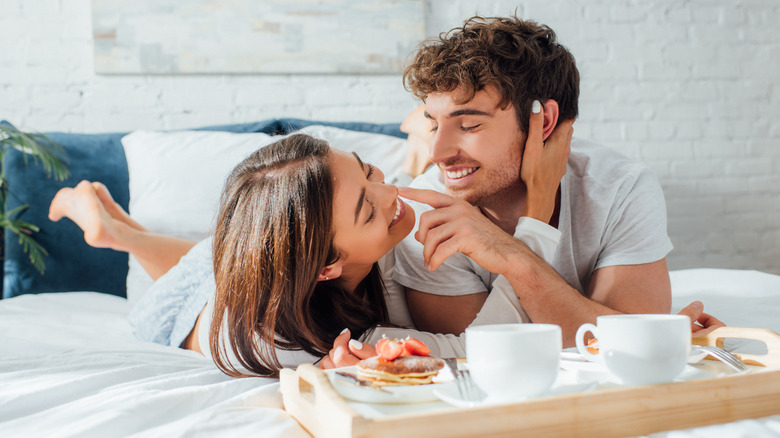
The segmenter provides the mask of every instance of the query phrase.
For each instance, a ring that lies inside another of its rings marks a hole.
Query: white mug
[[[550,388],[556,379],[560,365],[560,354],[562,347],[561,327],[550,324],[494,324],[466,328],[466,348],[468,367],[475,382],[488,396],[487,401],[503,402],[517,400],[542,394]]]
[[[603,363],[612,374],[627,384],[638,385],[670,382],[682,372],[686,365],[691,343],[690,318],[682,315],[642,314],[625,314],[623,315],[605,315],[597,317],[597,325],[586,323],[579,327],[576,336],[576,342],[579,352],[590,361]],[[583,339],[586,332],[590,332],[598,339],[598,354],[593,354],[588,351]]]

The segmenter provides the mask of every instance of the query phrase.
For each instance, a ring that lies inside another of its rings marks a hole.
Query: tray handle
[[[290,369],[282,369],[280,373],[280,386],[285,409],[302,425],[313,435],[317,437],[348,437],[353,435],[357,420],[361,418],[333,388],[327,374],[312,364],[302,364],[294,371]]]
[[[760,366],[780,368],[780,335],[768,329],[734,327],[724,326],[704,335],[692,337],[692,344],[697,345],[711,345],[723,348],[725,338],[730,338],[747,339],[763,341],[767,347],[767,354],[765,355],[735,353],[735,355],[748,365],[756,365]]]

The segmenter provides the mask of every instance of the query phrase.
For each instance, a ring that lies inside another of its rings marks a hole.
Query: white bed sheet
[[[780,276],[751,270],[706,269],[689,269],[670,272],[673,294],[672,310],[676,312],[694,300],[702,300],[706,312],[716,316],[729,326],[759,328],[765,328],[780,333]]]
[[[225,436],[308,437],[303,428],[283,410],[278,382],[273,379],[235,379],[225,376],[208,360],[194,352],[142,342],[135,339],[126,318],[130,305],[122,298],[90,292],[30,295],[0,301],[0,436],[90,437],[149,436]],[[703,300],[705,309],[730,325],[768,328],[780,333],[780,277],[755,271],[697,269],[671,273],[674,311],[695,299]],[[720,425],[654,434],[651,437],[780,437],[780,415],[756,420],[747,420]]]
[[[197,353],[136,340],[126,319],[130,307],[125,299],[104,294],[80,292],[76,293],[29,295],[0,301],[0,437],[55,437],[183,436],[234,437],[238,436],[307,437],[305,430],[282,409],[282,402],[277,380],[260,378],[234,379],[223,374],[208,360]]]

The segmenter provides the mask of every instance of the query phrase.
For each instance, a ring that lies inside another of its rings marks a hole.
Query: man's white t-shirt
[[[452,357],[465,357],[465,332],[458,335],[424,332],[415,329],[406,302],[406,296],[403,286],[392,280],[395,269],[395,258],[392,251],[378,261],[381,270],[385,287],[385,299],[387,304],[390,323],[398,327],[379,326],[366,332],[361,340],[375,345],[382,337],[395,338],[414,337],[427,345],[434,356],[447,358]],[[510,323],[524,323],[530,321],[506,278],[499,275],[492,285],[491,292],[474,320],[470,323],[470,327],[489,324]],[[522,241],[533,251],[548,263],[555,254],[561,232],[533,218],[520,218],[514,233],[515,238]]]
[[[663,259],[673,248],[668,236],[665,201],[659,182],[653,172],[646,166],[631,160],[613,149],[588,141],[574,139],[571,144],[571,152],[561,187],[561,204],[558,229],[562,236],[550,265],[573,287],[585,295],[592,273],[605,266],[645,264]],[[465,295],[492,290],[498,275],[489,272],[461,253],[457,253],[446,260],[436,271],[430,272],[423,266],[423,246],[415,240],[413,231],[395,249],[395,266],[393,279],[408,288],[439,295]],[[444,192],[445,188],[438,168],[433,168],[413,181],[411,186]],[[410,202],[417,216],[432,209],[429,205]]]

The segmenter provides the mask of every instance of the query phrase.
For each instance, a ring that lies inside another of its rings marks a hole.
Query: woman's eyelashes
[[[374,174],[375,170],[375,166],[374,166],[371,164],[367,164],[368,170],[366,178],[369,179]]]
[[[366,201],[370,206],[371,207],[369,216],[366,222],[367,224],[372,222],[375,218],[376,214],[376,210],[374,204],[370,200],[366,199]]]

